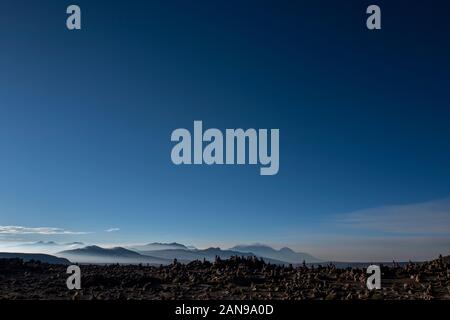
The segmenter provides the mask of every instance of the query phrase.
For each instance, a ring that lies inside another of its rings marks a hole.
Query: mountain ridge
[[[301,252],[296,252],[288,247],[284,247],[278,250],[275,249],[267,245],[261,244],[253,244],[251,245],[237,245],[228,249],[233,251],[242,252],[251,252],[258,256],[264,256],[268,258],[284,261],[294,264],[299,264],[304,262],[309,263],[317,263],[323,261],[307,253]]]
[[[249,252],[240,252],[229,250],[225,250],[218,247],[212,247],[204,249],[187,250],[181,249],[172,249],[152,251],[140,251],[141,254],[164,258],[167,259],[176,259],[181,262],[187,262],[204,259],[210,261],[215,261],[216,256],[222,259],[228,259],[234,256],[252,257],[253,256],[263,259],[263,260],[268,263],[281,265],[285,264],[289,264],[285,261],[282,261],[266,257],[260,257],[253,253]]]
[[[146,244],[142,245],[126,246],[126,248],[137,251],[153,251],[171,249],[181,249],[190,250],[187,246],[176,242],[167,243],[157,242],[153,242]]]
[[[139,253],[122,247],[104,248],[96,245],[93,245],[82,248],[61,251],[57,255],[60,257],[66,258],[74,262],[93,264],[113,264],[117,263],[122,264],[148,264],[157,265],[170,263],[172,261],[152,256],[142,255]]]
[[[68,259],[51,255],[46,254],[26,253],[3,252],[0,252],[0,259],[20,259],[26,262],[28,262],[32,260],[36,261],[40,261],[41,263],[56,264],[69,265],[72,263]]]

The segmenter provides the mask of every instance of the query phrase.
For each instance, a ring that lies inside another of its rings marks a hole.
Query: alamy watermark
[[[80,290],[81,288],[81,270],[79,266],[75,265],[70,265],[67,269],[66,273],[71,275],[67,278],[66,282],[67,288],[70,290],[75,290],[73,289]]]
[[[276,175],[279,170],[279,129],[270,129],[270,138],[268,129],[261,129],[257,130],[252,128],[244,130],[242,129],[226,129],[224,135],[220,129],[210,128],[203,132],[203,125],[202,121],[194,121],[193,136],[188,129],[180,128],[173,131],[171,135],[171,141],[178,143],[174,145],[171,154],[171,159],[174,164],[179,165],[183,164],[188,165],[195,164],[220,165],[224,164],[231,165],[235,164],[239,165],[250,164],[252,165],[261,164],[260,175]],[[269,149],[269,138],[270,140],[270,152]]]
[[[66,13],[69,15],[66,20],[66,26],[68,30],[80,30],[81,28],[81,8],[77,5],[71,5],[67,7]]]
[[[379,266],[375,265],[370,265],[367,269],[366,273],[371,275],[367,278],[366,284],[368,289],[371,290],[380,290],[381,288],[381,270]]]
[[[66,26],[68,30],[81,30],[81,8],[77,5],[73,4],[68,6],[66,10],[66,14],[69,15],[66,20]],[[381,30],[381,8],[377,5],[369,5],[366,10],[366,14],[370,14],[369,15],[366,20],[366,25],[367,29],[372,30]]]

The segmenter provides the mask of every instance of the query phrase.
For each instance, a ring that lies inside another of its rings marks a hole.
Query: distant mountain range
[[[307,253],[294,252],[292,249],[285,247],[278,250],[275,249],[266,245],[257,244],[255,245],[240,245],[230,248],[230,250],[238,252],[250,252],[258,256],[283,261],[289,263],[295,264],[299,264],[304,262],[309,263],[314,263],[321,262],[321,260]]]
[[[161,250],[176,249],[188,250],[192,249],[185,246],[185,245],[174,242],[170,243],[164,243],[155,242],[144,245],[141,245],[129,247],[127,247],[128,249],[136,251],[157,251]]]
[[[309,265],[327,265],[330,261],[321,260],[307,253],[296,252],[286,247],[277,250],[269,246],[261,244],[235,246],[229,249],[214,248],[198,249],[178,243],[159,243],[155,242],[140,246],[105,248],[95,245],[85,246],[82,242],[61,243],[40,241],[32,243],[24,243],[9,249],[23,249],[24,252],[15,251],[7,252],[0,252],[0,259],[18,258],[27,261],[34,260],[44,263],[68,265],[72,263],[91,264],[133,264],[166,265],[172,263],[176,258],[178,262],[187,263],[197,260],[214,261],[217,256],[223,259],[228,259],[233,256],[254,257],[262,258],[267,263],[283,265],[291,264],[298,265],[304,262]],[[375,262],[331,262],[338,268],[356,267],[364,268]],[[34,253],[37,249],[47,253],[46,248],[51,248],[54,255],[39,253]],[[393,265],[388,262],[378,262],[376,264]],[[54,251],[61,248],[66,249],[61,251]]]
[[[299,264],[305,261],[309,263],[319,262],[320,260],[306,253],[297,253],[288,248],[277,250],[265,245],[237,246],[228,250],[224,250],[220,248],[196,249],[191,249],[182,244],[176,243],[157,243],[156,242],[143,245],[124,248],[120,247],[109,249],[93,246],[71,250],[65,250],[56,255],[65,257],[72,261],[83,263],[139,263],[162,264],[170,263],[175,259],[183,263],[187,263],[196,260],[203,260],[214,261],[217,256],[223,259],[228,259],[233,256],[243,256],[247,257],[256,256],[271,264]]]
[[[182,249],[164,249],[138,252],[121,247],[109,248],[104,248],[97,246],[87,246],[87,247],[64,251],[57,253],[57,256],[66,258],[73,262],[81,263],[108,264],[118,263],[123,264],[149,264],[156,265],[172,263],[176,258],[178,262],[187,263],[196,260],[203,260],[214,261],[217,256],[223,259],[228,259],[233,256],[256,256],[251,253],[245,253],[228,250],[223,250],[219,248],[210,248],[202,250],[194,249],[196,250]],[[264,257],[264,261],[274,264],[286,264],[286,262]]]
[[[306,253],[295,252],[288,248],[284,248],[277,250],[266,245],[254,244],[256,245],[239,245],[226,250],[219,248],[198,249],[194,247],[181,244],[176,242],[168,243],[162,243],[156,242],[140,245],[125,247],[105,248],[94,245],[87,246],[80,242],[62,243],[58,243],[51,241],[40,241],[33,243],[28,243],[20,244],[6,251],[10,251],[28,253],[43,253],[54,254],[56,259],[59,257],[67,259],[74,263],[97,264],[149,264],[153,265],[170,264],[175,259],[183,263],[187,263],[196,260],[203,260],[214,261],[217,256],[223,259],[228,259],[233,256],[243,256],[248,257],[255,256],[262,259],[268,263],[275,264],[300,264],[304,261],[307,263],[318,263],[322,261]]]
[[[19,246],[26,247],[50,247],[57,246],[59,245],[55,242],[51,241],[45,242],[47,241],[37,241],[39,242],[28,243],[24,243]]]
[[[32,260],[37,261],[39,261],[43,263],[56,264],[68,265],[72,263],[71,262],[65,258],[57,257],[51,255],[43,254],[18,253],[0,253],[0,259],[21,259],[26,262],[28,262]]]
[[[192,250],[178,249],[174,249],[151,251],[140,251],[138,252],[144,255],[150,255],[154,257],[158,257],[170,260],[176,259],[181,262],[188,262],[196,260],[202,260],[215,261],[216,256],[222,259],[228,259],[233,256],[246,256],[244,257],[258,256],[252,253],[248,252],[240,252],[229,250],[223,250],[219,248],[209,248],[204,250],[196,249]],[[275,259],[264,257],[258,257],[263,258],[266,262],[274,264],[286,264],[286,262]]]
[[[85,244],[81,242],[57,243],[53,241],[39,241],[37,242],[17,244],[13,246],[20,251],[31,253],[55,253],[59,251],[70,249],[80,248],[85,246]]]
[[[57,256],[69,259],[70,261],[78,263],[97,264],[113,264],[117,263],[122,264],[151,264],[153,265],[168,264],[172,262],[171,260],[146,255],[142,255],[137,252],[120,247],[110,248],[104,248],[97,246],[87,246],[87,247],[63,251],[58,253]]]

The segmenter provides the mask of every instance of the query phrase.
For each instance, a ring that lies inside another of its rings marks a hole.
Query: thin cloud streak
[[[407,205],[396,205],[379,207],[361,210],[352,213],[341,215],[336,219],[336,223],[342,227],[347,227],[370,231],[389,233],[399,235],[411,234],[420,235],[437,235],[450,234],[450,198],[447,199]]]
[[[0,226],[0,234],[9,235],[18,235],[22,234],[23,235],[28,234],[51,235],[78,235],[89,234],[89,232],[72,231],[61,228],[49,227],[35,227],[13,226]]]

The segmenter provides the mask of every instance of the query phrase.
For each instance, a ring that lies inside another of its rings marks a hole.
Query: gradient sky
[[[0,5],[0,226],[49,227],[62,229],[51,234],[38,229],[0,229],[0,241],[50,239],[110,243],[176,241],[202,246],[258,242],[289,246],[321,257],[348,260],[406,258],[422,259],[450,253],[450,29],[448,21],[449,4],[444,1],[423,2],[405,1],[100,1],[41,1],[3,0]],[[170,133],[177,128],[192,128],[194,120],[202,120],[205,128],[280,128],[280,170],[277,176],[259,176],[259,166],[174,166],[170,160]],[[82,30],[73,32],[65,29],[66,7],[74,2],[82,7]],[[382,31],[367,31],[365,8],[375,2],[382,8]]]

